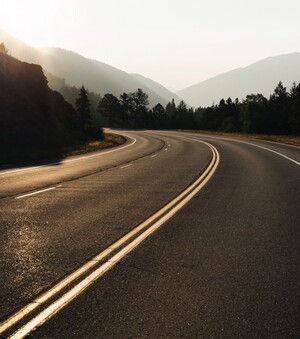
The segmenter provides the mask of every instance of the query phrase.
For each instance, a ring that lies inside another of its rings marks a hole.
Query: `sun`
[[[55,32],[57,25],[55,21],[58,16],[54,13],[59,9],[55,6],[58,2],[52,2],[45,0],[41,1],[35,0],[18,1],[14,0],[2,0],[0,15],[0,29],[4,30],[8,33],[18,38],[26,43],[35,47],[39,47],[47,45],[46,37],[50,34],[52,29]]]

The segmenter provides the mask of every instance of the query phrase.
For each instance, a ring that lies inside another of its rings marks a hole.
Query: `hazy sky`
[[[128,72],[140,73],[169,87],[180,89],[234,68],[246,66],[258,60],[269,56],[300,51],[300,0],[294,0],[176,0],[56,0],[0,0],[0,28],[28,43],[36,47],[45,46],[52,46],[65,48],[106,63]]]

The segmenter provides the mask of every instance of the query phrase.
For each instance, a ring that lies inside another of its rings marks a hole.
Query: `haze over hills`
[[[218,103],[222,98],[226,99],[229,97],[243,99],[249,94],[261,93],[268,98],[280,80],[289,88],[293,82],[300,82],[300,53],[294,53],[270,57],[243,68],[239,68],[219,75],[174,93],[158,83],[139,74],[130,74],[99,61],[89,59],[73,52],[58,48],[50,48],[38,49],[31,47],[0,29],[0,42],[4,42],[11,54],[20,60],[41,65],[48,79],[50,87],[57,90],[64,84],[78,87],[83,85],[91,91],[102,94],[111,93],[118,96],[124,92],[133,92],[140,88],[149,95],[150,108],[159,103],[164,106],[174,98],[176,105],[182,99],[189,105],[196,107],[203,107]]]
[[[240,68],[224,73],[197,84],[176,92],[181,98],[190,104],[195,107],[200,107],[210,106],[214,103],[217,104],[222,98],[226,99],[230,96],[233,100],[237,98],[241,99],[246,97],[246,95],[260,93],[268,98],[278,83],[282,81],[284,85],[289,88],[295,80],[295,82],[300,82],[300,53],[292,53],[266,58],[248,66],[249,67]]]
[[[125,92],[132,92],[140,88],[149,95],[150,108],[158,103],[166,105],[169,100],[170,92],[162,87],[158,87],[161,92],[155,92],[153,89],[146,86],[145,81],[141,81],[136,77],[116,68],[99,61],[89,59],[73,52],[58,48],[52,48],[36,49],[11,36],[7,33],[0,29],[0,41],[4,42],[9,51],[12,55],[20,60],[41,65],[46,71],[59,78],[63,78],[68,85],[80,87],[82,84],[90,90],[102,94],[111,93],[117,96]],[[164,97],[165,93],[167,93],[167,97]],[[177,97],[174,93],[174,98]]]
[[[165,87],[149,78],[143,76],[139,74],[131,73],[133,74],[129,74],[132,76],[149,88],[155,92],[160,94],[160,96],[161,96],[169,102],[173,99],[174,99],[175,104],[179,104],[179,103],[181,100],[181,98],[176,94],[170,90],[166,88]]]

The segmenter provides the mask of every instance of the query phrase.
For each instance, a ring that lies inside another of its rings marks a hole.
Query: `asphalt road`
[[[268,338],[298,338],[300,334],[300,276],[299,272],[300,262],[300,148],[254,140],[234,140],[174,132],[127,132],[131,137],[126,148],[93,157],[15,172],[11,169],[0,172],[1,243],[0,248],[1,289],[0,293],[1,321],[6,319],[24,306],[144,220],[181,192],[202,173],[212,158],[210,147],[193,139],[206,140],[217,148],[221,161],[211,180],[194,198],[160,228],[69,304],[29,336],[36,338],[124,338],[133,337]],[[26,196],[35,192],[56,187],[50,190]]]

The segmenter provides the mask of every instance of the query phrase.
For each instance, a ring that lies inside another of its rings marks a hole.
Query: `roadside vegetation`
[[[8,51],[3,43],[0,43],[0,163],[45,159],[51,157],[63,157],[67,155],[86,152],[113,146],[124,142],[124,138],[104,135],[102,127],[145,129],[176,129],[206,132],[228,133],[232,136],[236,135],[282,142],[299,145],[300,129],[300,84],[293,83],[289,92],[281,82],[275,87],[274,92],[268,99],[261,94],[249,94],[241,101],[229,98],[211,106],[194,108],[188,106],[183,100],[177,106],[173,99],[165,107],[159,103],[150,109],[148,95],[139,88],[134,92],[124,93],[117,97],[110,93],[106,93],[103,97],[99,94],[88,91],[84,86],[77,88],[66,85],[61,88],[61,94],[49,88],[41,66],[22,62],[8,55]]]
[[[84,143],[76,148],[77,147],[70,147],[65,149],[62,154],[63,157],[81,154],[90,152],[95,151],[97,151],[113,147],[121,145],[125,143],[126,139],[122,136],[116,134],[110,133],[104,133],[104,136],[102,140],[92,140],[88,142]]]
[[[230,97],[226,100],[222,99],[218,104],[208,107],[190,108],[183,100],[176,106],[173,100],[164,107],[159,103],[151,109],[147,108],[148,102],[147,93],[143,93],[141,89],[133,93],[124,93],[118,98],[111,94],[105,94],[98,104],[98,111],[102,116],[107,118],[107,126],[112,127],[120,127],[162,129],[187,129],[249,134],[276,135],[289,135],[300,136],[300,84],[293,83],[289,93],[280,81],[269,99],[265,98],[262,94],[249,94],[241,102],[236,98],[234,102]]]

